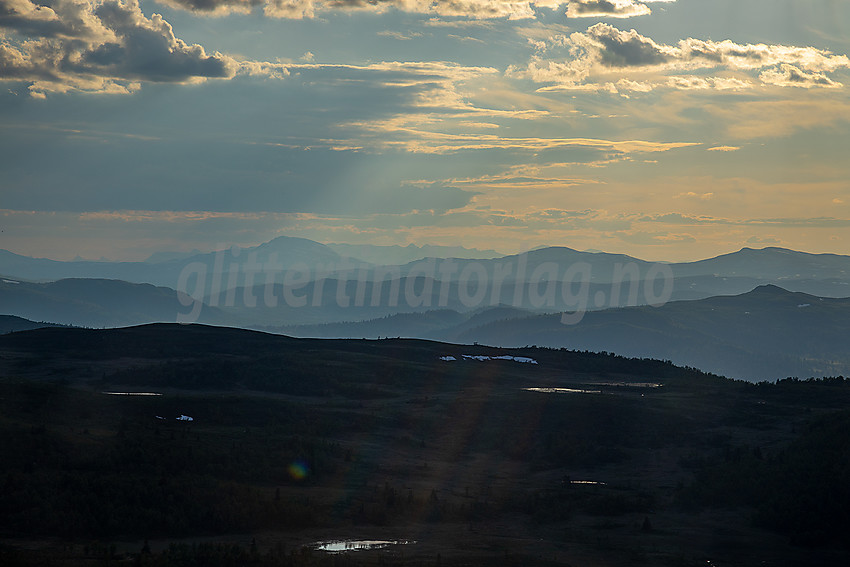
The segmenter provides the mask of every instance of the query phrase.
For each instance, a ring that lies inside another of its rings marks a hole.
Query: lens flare
[[[308,475],[310,471],[308,466],[305,462],[298,460],[300,461],[295,461],[288,466],[288,471],[291,477],[295,480],[304,480]]]

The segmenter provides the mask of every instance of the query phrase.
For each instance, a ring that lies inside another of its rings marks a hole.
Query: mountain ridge
[[[281,236],[253,247],[234,247],[155,262],[65,261],[31,257],[0,249],[0,272],[8,277],[35,280],[55,280],[73,277],[106,278],[174,287],[182,268],[197,261],[213,269],[219,261],[218,270],[227,271],[233,263],[241,267],[253,253],[259,263],[268,262],[270,253],[277,253],[284,270],[296,263],[331,265],[340,264],[351,257],[334,251],[334,246],[353,246],[357,245],[323,244],[302,237]],[[425,260],[456,260],[467,264],[471,262],[518,262],[523,257],[531,259],[530,266],[550,261],[561,263],[587,261],[599,270],[603,265],[607,271],[613,265],[635,263],[640,266],[669,265],[677,278],[720,274],[764,279],[806,277],[850,279],[850,256],[831,253],[811,253],[776,247],[755,248],[744,247],[739,250],[704,259],[685,262],[653,262],[619,253],[581,251],[565,246],[547,246],[521,253],[484,258],[460,258],[452,256],[427,256],[421,259],[397,264],[386,262],[365,262],[370,265],[397,265],[404,271]],[[453,247],[431,247],[448,250]]]
[[[427,315],[419,314],[418,318],[399,315],[361,322],[266,328],[277,332],[308,337],[351,337],[404,336],[506,347],[530,345],[616,353],[626,356],[649,356],[749,381],[770,380],[794,376],[850,374],[850,349],[842,338],[850,334],[850,298],[826,298],[786,290],[771,283],[738,295],[713,297],[687,301],[673,301],[659,307],[632,306],[585,312],[577,324],[564,324],[561,314],[537,314],[504,306],[488,308],[471,314],[431,312],[430,324],[421,324]]]

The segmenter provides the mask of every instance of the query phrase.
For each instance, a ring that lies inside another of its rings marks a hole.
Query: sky
[[[252,246],[284,234],[337,243],[464,246],[514,253],[546,244],[621,253],[649,260],[691,261],[750,247],[778,246],[811,252],[850,253],[850,2],[839,0],[221,0],[0,0],[0,248],[38,257],[140,260],[157,251],[213,250],[228,245]]]

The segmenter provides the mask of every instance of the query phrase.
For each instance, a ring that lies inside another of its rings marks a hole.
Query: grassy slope
[[[840,538],[810,511],[833,503],[833,528],[844,529],[840,513],[846,494],[828,489],[848,478],[840,446],[830,442],[847,434],[842,410],[850,400],[850,387],[842,381],[748,385],[653,361],[543,349],[518,349],[508,353],[537,359],[537,366],[502,360],[441,362],[441,355],[504,354],[506,350],[409,340],[359,341],[302,340],[224,328],[153,325],[119,330],[45,329],[0,337],[0,464],[0,529],[12,548],[0,548],[0,559],[35,565],[64,557],[83,565],[108,563],[109,550],[92,542],[117,541],[115,555],[140,549],[148,537],[155,553],[142,559],[151,565],[229,564],[310,565],[325,561],[309,553],[288,553],[311,541],[345,536],[418,540],[403,551],[365,553],[346,560],[367,564],[387,561],[402,564],[704,564],[706,556],[719,564],[813,564],[841,560]],[[170,541],[196,542],[204,535],[216,542],[240,541],[242,556],[224,561],[233,548],[167,548]],[[548,394],[522,390],[535,385],[601,391],[594,394]],[[159,397],[108,396],[101,391],[163,391]],[[834,463],[823,477],[803,465],[808,462]],[[778,486],[780,495],[763,507],[758,497]],[[64,551],[49,544],[56,537],[76,545]],[[660,388],[626,387],[625,383],[663,382]],[[827,490],[800,490],[801,477]],[[39,551],[23,551],[24,541],[41,541]],[[571,480],[596,480],[606,485],[571,484]],[[794,537],[803,521],[810,537]],[[174,420],[181,413],[195,417],[191,423]],[[730,472],[743,473],[730,484]],[[251,538],[259,547],[252,557]]]

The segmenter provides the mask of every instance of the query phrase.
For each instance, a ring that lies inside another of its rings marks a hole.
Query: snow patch
[[[523,388],[523,390],[534,392],[561,394],[568,394],[572,393],[583,394],[598,394],[602,393],[601,390],[567,388],[551,387],[530,387],[528,388]]]
[[[386,548],[393,545],[401,545],[416,544],[415,540],[335,540],[324,542],[318,542],[309,546],[318,550],[333,553],[341,553],[355,551]]]
[[[812,305],[808,303],[803,303],[805,304],[800,304],[796,307],[800,308],[804,308],[809,307]]]
[[[192,417],[186,415],[182,415],[178,417],[175,419],[182,421],[186,421],[190,422],[194,420]]]
[[[529,357],[524,357],[505,355],[500,356],[495,356],[491,359],[508,360],[514,360],[512,361],[523,363],[538,364],[537,361]]]
[[[471,355],[465,354],[460,356],[465,360],[476,360],[480,361],[497,360],[510,360],[515,362],[533,364],[539,364],[535,359],[529,357],[505,355],[496,356],[478,355]],[[439,360],[448,361],[454,361],[458,360],[455,356],[447,356],[439,357]]]

